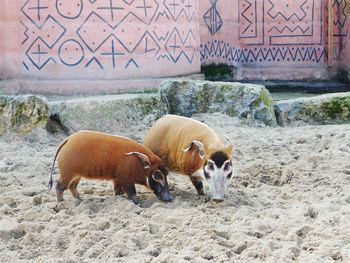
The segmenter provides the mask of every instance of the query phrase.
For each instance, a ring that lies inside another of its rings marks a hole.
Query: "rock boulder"
[[[278,101],[275,106],[276,115],[278,123],[283,126],[294,124],[334,124],[348,122],[350,121],[350,92],[343,93],[338,93],[328,94],[312,97]]]
[[[107,132],[113,132],[125,129],[132,129],[136,122],[138,124],[143,123],[145,127],[149,125],[155,120],[168,112],[166,105],[160,101],[158,94],[124,94],[122,95],[114,95],[98,96],[82,98],[67,99],[58,101],[52,101],[49,103],[51,115],[59,116],[60,120],[64,126],[69,128],[71,132],[83,129],[95,130]]]
[[[0,134],[1,134],[7,131],[10,131],[18,133],[24,133],[28,132],[37,127],[45,126],[49,113],[49,109],[46,101],[44,98],[32,95],[24,95],[22,96],[0,96]]]
[[[232,117],[237,117],[245,122],[249,124],[254,124],[276,125],[276,120],[274,110],[274,102],[269,92],[264,86],[259,85],[225,82],[195,81],[187,80],[165,80],[160,87],[160,91],[161,100],[168,105],[170,113],[190,117],[196,113],[205,113],[220,112],[225,113]]]

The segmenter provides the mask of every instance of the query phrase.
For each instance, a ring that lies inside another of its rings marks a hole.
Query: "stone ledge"
[[[276,102],[275,109],[278,124],[284,126],[294,124],[336,124],[348,122],[350,121],[350,92],[346,92],[344,93],[336,93],[328,94],[312,97],[289,100],[284,100]]]
[[[137,92],[143,92],[151,90],[157,90],[161,82],[169,78],[128,79],[130,80],[98,80],[94,79],[88,80],[47,80],[25,79],[27,80],[18,79],[4,80],[0,81],[0,94],[14,95],[21,94],[42,94],[46,96],[54,95],[65,96],[84,96],[112,94],[117,94]],[[204,74],[190,74],[192,75],[178,77],[180,78],[198,80],[204,80]]]
[[[61,120],[64,126],[68,127],[71,131],[75,131],[83,129],[95,130],[109,132],[125,129],[132,129],[135,122],[141,123],[146,127],[158,118],[168,112],[167,107],[160,100],[158,94],[125,94],[121,95],[111,95],[88,97],[54,101],[49,101],[49,106],[51,114],[59,114]]]

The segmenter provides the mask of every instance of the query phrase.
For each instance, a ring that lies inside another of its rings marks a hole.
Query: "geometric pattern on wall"
[[[350,7],[349,2],[349,0],[333,0],[333,55],[333,59],[332,57],[333,62],[339,61],[343,45],[342,44],[343,38],[347,36],[347,31],[346,29],[348,25],[348,16]],[[329,21],[327,16],[325,20],[327,25],[326,31],[326,35],[328,35],[328,25]],[[328,12],[328,6],[325,6],[325,10],[327,14]],[[328,37],[325,42],[327,46],[328,44]],[[328,55],[327,58],[328,60]]]
[[[304,62],[318,63],[323,62],[325,58],[325,49],[320,46],[298,46],[294,47],[286,46],[285,47],[279,46],[265,47],[243,48],[237,48],[223,41],[218,40],[214,40],[200,45],[201,53],[201,60],[203,61],[211,59],[225,63],[236,65],[239,63],[264,63],[268,62],[275,63],[282,63],[280,62],[289,63],[306,63]]]
[[[238,12],[239,18],[239,35],[242,42],[247,45],[322,45],[322,9],[318,12],[315,11],[315,7],[321,5],[323,0],[258,0],[239,0],[239,8]]]
[[[197,16],[196,6],[191,4],[191,0],[57,0],[25,0],[21,8],[22,18],[20,22],[23,32],[23,37],[21,41],[24,51],[23,64],[26,70],[36,69],[41,70],[51,63],[55,63],[65,67],[79,67],[83,68],[96,67],[102,70],[107,69],[137,69],[150,66],[140,64],[140,56],[156,61],[166,60],[175,64],[180,60],[192,64],[195,53],[199,35],[194,22]],[[157,26],[163,23],[172,24],[171,28]],[[138,21],[137,26],[133,26],[132,21]]]
[[[285,64],[312,64],[319,63],[324,64],[327,59],[327,28],[328,8],[327,10],[328,1],[324,0],[237,0],[237,10],[234,10],[238,16],[238,26],[234,31],[238,30],[239,43],[234,38],[231,42],[225,36],[225,40],[220,39],[220,37],[212,38],[208,41],[202,42],[200,50],[202,63],[209,62],[235,64],[233,65],[246,64],[257,64],[261,63],[274,65]],[[347,35],[346,28],[347,28],[350,0],[332,0],[334,12],[334,59],[340,59],[336,56],[341,54],[341,38]]]
[[[219,0],[210,0],[211,6],[205,13],[203,16],[205,22],[207,26],[209,31],[210,31],[211,35],[213,35],[219,31],[223,24],[222,18],[221,17],[217,9],[217,1]]]
[[[239,37],[241,41],[248,45],[264,45],[264,2],[255,0],[239,0],[238,7],[238,27]]]
[[[333,35],[336,37],[343,37],[347,36],[346,28],[348,20],[349,0],[333,0]],[[326,19],[327,25],[328,23],[328,16]],[[328,13],[328,8],[327,11]]]

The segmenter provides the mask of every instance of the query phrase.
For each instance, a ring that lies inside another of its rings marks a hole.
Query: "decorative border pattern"
[[[219,62],[236,65],[241,64],[272,63],[270,64],[283,63],[318,63],[323,62],[326,56],[326,52],[324,48],[320,46],[318,47],[313,46],[299,47],[292,47],[288,46],[284,47],[265,47],[243,48],[237,48],[226,42],[218,40],[214,40],[201,45],[201,60],[205,61],[214,59]]]

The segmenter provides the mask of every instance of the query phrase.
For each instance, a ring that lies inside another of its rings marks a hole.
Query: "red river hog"
[[[68,137],[60,144],[56,153],[52,167],[49,184],[49,189],[51,189],[53,184],[52,175],[55,162],[57,158],[60,175],[56,185],[57,200],[62,202],[64,191],[68,188],[76,199],[80,199],[77,186],[81,178],[104,180],[112,180],[114,187],[114,191],[116,195],[124,193],[136,204],[140,202],[136,193],[135,184],[143,185],[151,189],[160,200],[168,202],[172,200],[167,180],[167,171],[161,159],[144,146],[126,137],[111,135],[99,132],[85,131],[79,131]]]
[[[173,115],[166,115],[154,123],[154,124],[145,136],[144,145],[162,159],[165,165],[172,171],[189,176],[199,195],[204,195],[203,185],[202,181],[204,180],[208,183],[213,201],[223,201],[229,182],[233,175],[232,158],[233,147],[231,142],[228,138],[222,139],[211,129],[206,125],[198,121],[189,118]]]

